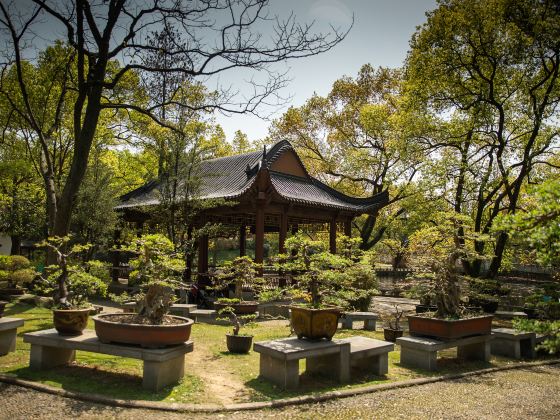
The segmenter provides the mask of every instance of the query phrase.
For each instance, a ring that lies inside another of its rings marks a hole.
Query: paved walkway
[[[126,419],[151,418],[163,419],[208,418],[260,419],[264,418],[287,419],[346,419],[350,420],[378,418],[383,419],[547,419],[557,419],[560,412],[560,364],[505,371],[453,381],[436,383],[408,388],[392,390],[330,401],[325,403],[287,407],[283,409],[214,414],[201,414],[197,415],[146,410],[118,408],[77,401],[0,383],[0,419],[50,419],[77,418],[90,419],[107,418]]]

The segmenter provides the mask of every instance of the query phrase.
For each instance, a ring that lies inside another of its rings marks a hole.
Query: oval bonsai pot
[[[256,313],[258,309],[258,302],[254,301],[242,301],[238,303],[224,303],[214,302],[214,309],[218,312],[223,309],[227,307],[232,307],[236,315],[248,315]]]
[[[242,335],[226,334],[226,341],[227,347],[229,352],[234,353],[244,354],[249,352],[252,344],[253,336],[251,335]]]
[[[101,342],[106,343],[118,343],[138,345],[142,347],[151,348],[159,348],[181,344],[189,340],[191,332],[191,327],[194,322],[192,319],[171,315],[166,316],[183,321],[179,324],[167,325],[136,324],[132,323],[119,322],[118,318],[123,315],[137,315],[133,314],[114,313],[97,315],[93,317],[96,334]]]
[[[60,335],[66,335],[70,336],[81,335],[87,324],[89,315],[93,308],[86,308],[84,309],[53,309],[53,321],[55,328]]]
[[[403,336],[404,330],[401,329],[397,330],[389,328],[384,328],[384,340],[392,342],[396,342],[396,339]]]
[[[2,317],[4,313],[5,307],[8,302],[2,301],[0,301],[0,318]]]
[[[298,339],[307,338],[313,340],[318,340],[322,338],[331,340],[337,329],[338,325],[338,321],[341,315],[341,309],[337,308],[332,308],[316,309],[297,306],[291,306],[291,324]]]
[[[452,340],[464,337],[487,334],[491,334],[492,315],[486,315],[469,318],[457,319],[450,320],[446,319],[432,318],[420,316],[408,316],[409,328],[410,335],[424,336],[438,338],[444,340]]]

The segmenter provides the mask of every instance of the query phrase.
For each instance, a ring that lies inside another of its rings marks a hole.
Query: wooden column
[[[279,232],[279,253],[285,253],[285,241],[287,236],[288,224],[288,217],[285,211],[283,211],[281,215],[280,221]]]
[[[199,278],[201,277],[206,279],[208,271],[208,250],[209,240],[208,235],[203,235],[199,238],[198,257],[198,268]]]
[[[246,254],[246,228],[245,224],[240,226],[239,235],[239,248],[240,252],[239,253],[240,257],[245,256]]]
[[[344,235],[350,237],[351,237],[352,233],[352,225],[351,227],[352,219],[350,218],[346,220],[344,224]]]
[[[187,246],[187,251],[185,257],[185,265],[186,265],[183,278],[184,281],[189,282],[192,280],[192,270],[193,254],[193,250],[189,249],[189,246]],[[188,243],[190,243],[192,239],[192,235],[193,227],[189,225],[187,232],[187,239]]]
[[[333,254],[337,253],[336,252],[336,242],[337,226],[336,219],[334,218],[330,221],[329,238],[330,252]]]
[[[265,217],[264,207],[264,203],[258,203],[256,208],[255,233],[255,262],[261,264],[263,263],[264,257],[264,221]]]

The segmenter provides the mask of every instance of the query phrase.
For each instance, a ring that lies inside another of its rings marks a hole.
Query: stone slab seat
[[[494,328],[492,331],[494,338],[491,343],[491,353],[497,355],[518,359],[525,358],[535,358],[536,333],[519,331],[509,328]]]
[[[253,347],[254,351],[260,354],[260,376],[286,389],[299,387],[299,359],[306,359],[306,368],[307,372],[331,375],[340,382],[347,382],[350,378],[350,343],[340,340],[326,341],[328,340],[313,341],[294,338],[283,339],[264,342],[256,342]]]
[[[353,329],[353,321],[364,320],[364,329],[366,330],[375,331],[376,327],[376,323],[378,316],[376,313],[370,312],[344,312],[342,316],[342,324],[343,328],[348,329]]]
[[[191,311],[196,310],[197,310],[197,305],[195,304],[173,304],[170,309],[170,313],[176,315],[187,317],[189,316]]]
[[[16,350],[16,344],[17,328],[24,325],[24,320],[19,318],[11,318],[5,317],[0,319],[0,357]]]
[[[388,374],[388,353],[394,350],[394,344],[389,342],[360,336],[356,336],[340,340],[351,344],[350,353],[350,357],[351,367],[357,368],[381,376]]]
[[[501,319],[506,319],[523,318],[527,318],[528,316],[525,312],[515,311],[496,311],[494,314],[495,317]]]
[[[449,341],[441,341],[436,339],[416,336],[404,337],[397,338],[396,343],[401,346],[401,353],[400,358],[401,364],[432,371],[437,370],[437,352],[441,350],[457,347],[457,354],[459,358],[470,360],[482,360],[488,362],[490,358],[490,343],[493,337],[491,334],[468,337]]]
[[[46,369],[70,363],[75,360],[75,351],[78,350],[124,357],[139,359],[144,362],[143,371],[143,388],[153,391],[157,391],[168,385],[176,383],[184,376],[184,364],[185,354],[193,351],[193,342],[189,341],[182,344],[161,349],[149,349],[131,345],[109,344],[102,343],[96,336],[95,331],[86,329],[81,336],[60,336],[55,329],[48,329],[24,334],[24,342],[31,344],[30,359],[30,369]]]

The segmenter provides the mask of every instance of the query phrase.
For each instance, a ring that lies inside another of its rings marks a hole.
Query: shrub
[[[112,279],[109,271],[110,265],[98,260],[91,260],[86,263],[86,268],[87,272],[106,283],[106,284],[110,284]]]
[[[545,335],[545,338],[543,342],[537,346],[537,349],[544,350],[551,354],[556,354],[560,353],[560,320],[548,321],[541,321],[522,319],[515,319],[513,322],[514,327],[518,330],[523,331],[529,331]]]
[[[18,255],[14,255],[10,257],[9,267],[11,271],[16,271],[24,269],[30,268],[31,264],[29,260],[26,257]]]
[[[32,282],[37,275],[37,274],[34,270],[29,268],[19,269],[9,274],[9,279],[12,284],[18,286],[26,285]]]

